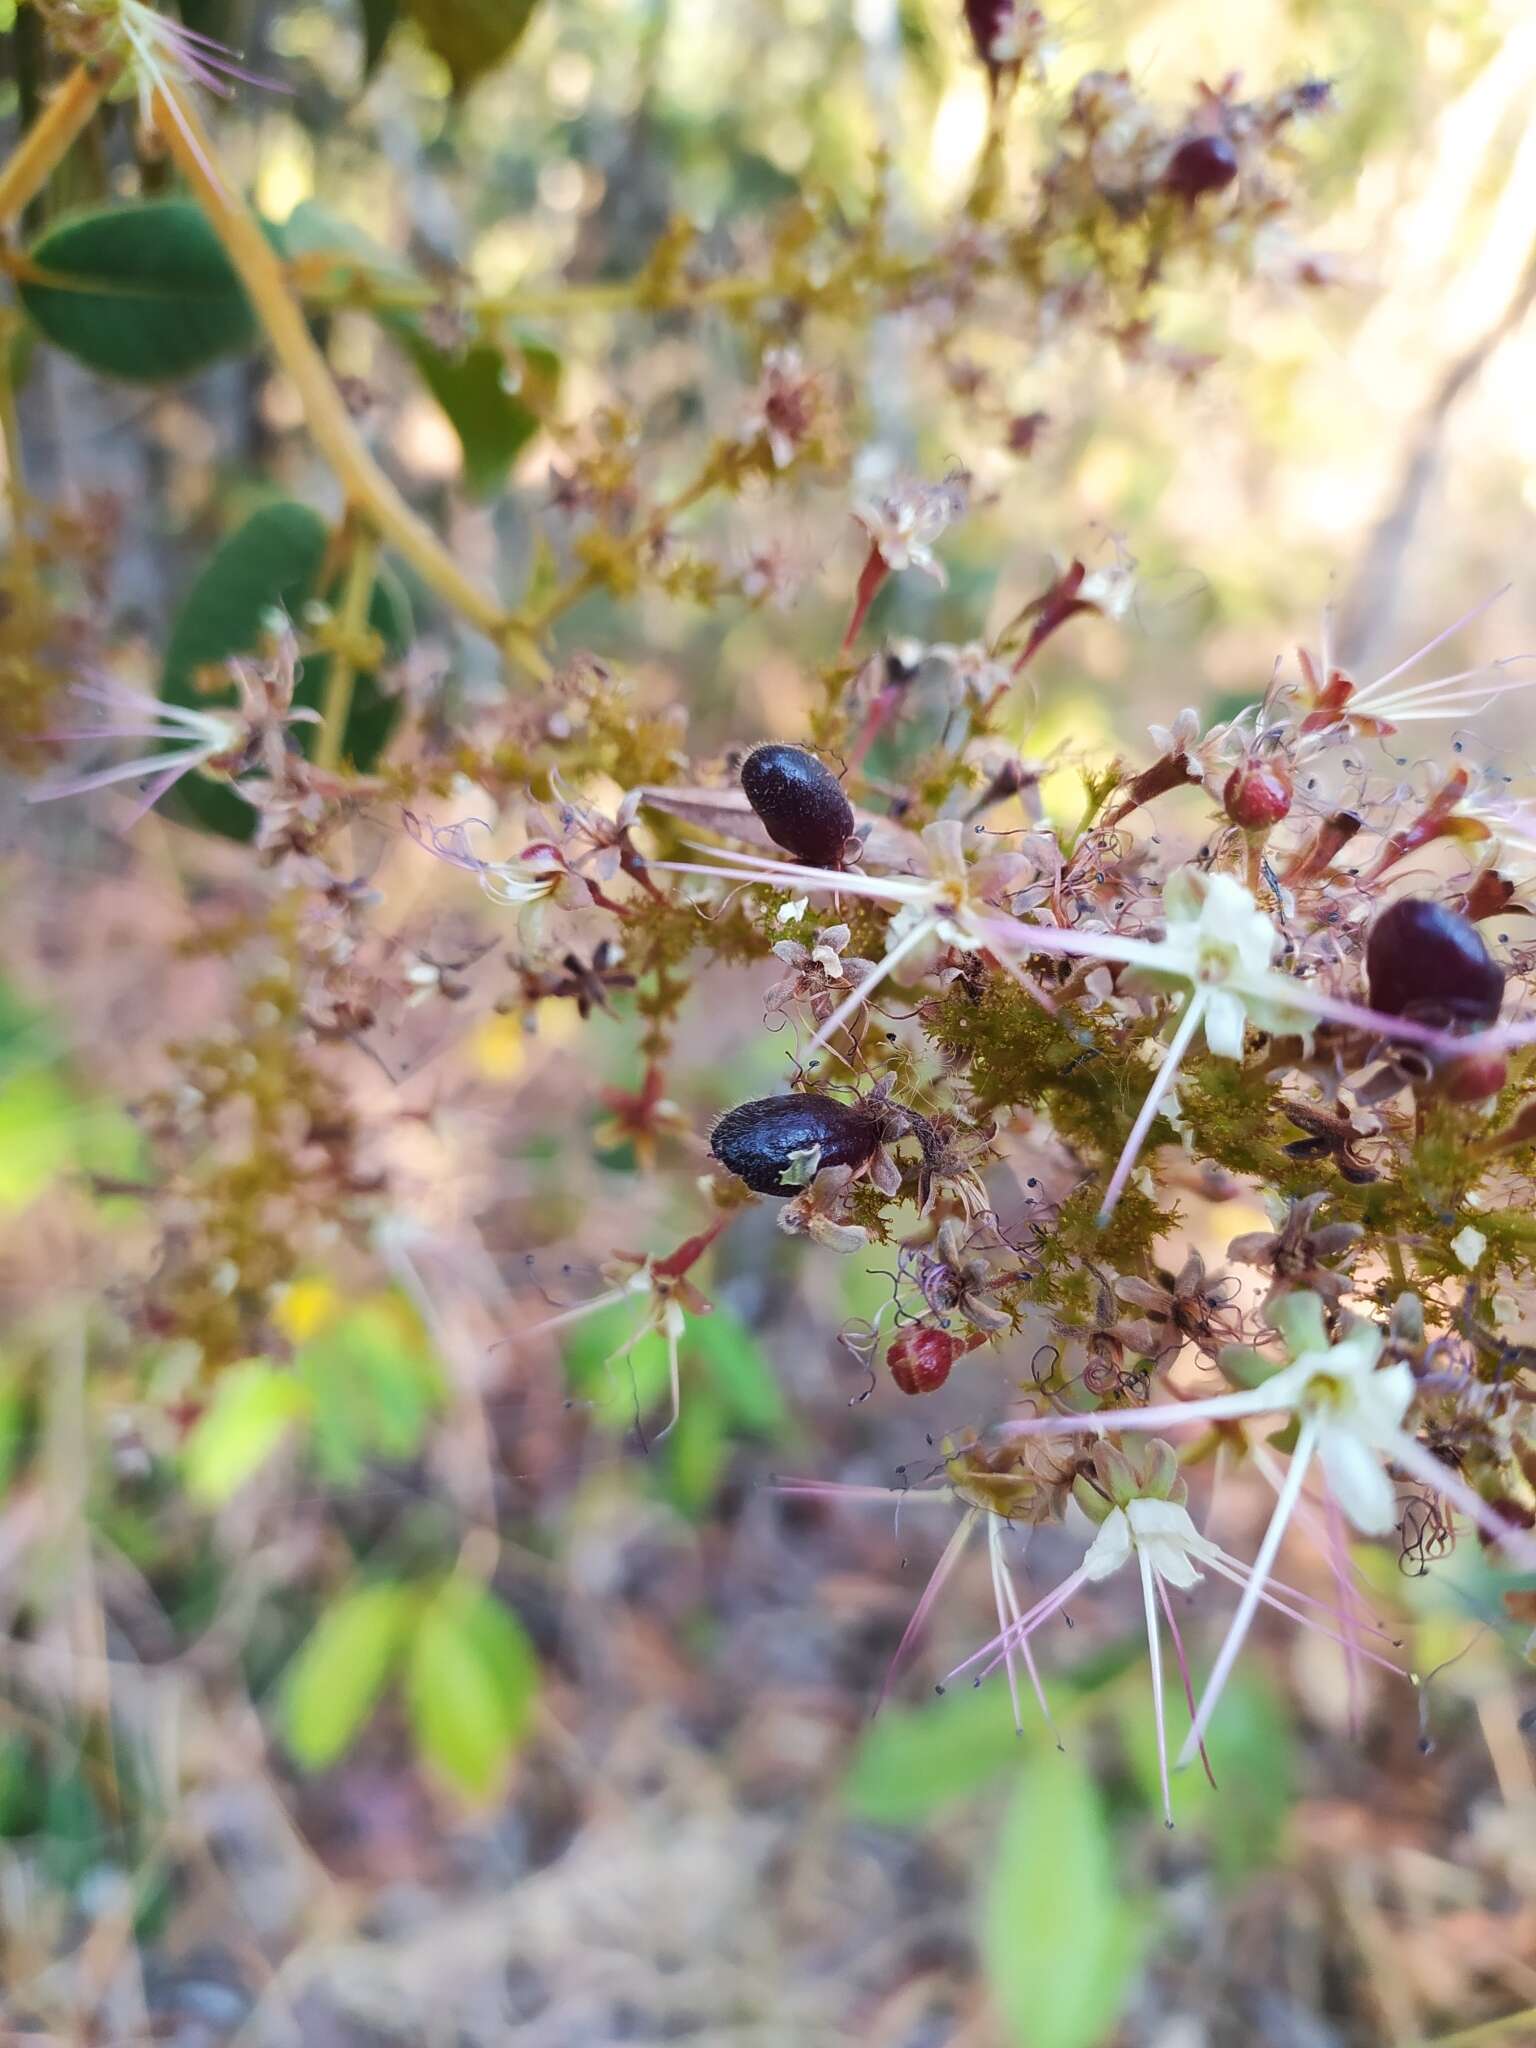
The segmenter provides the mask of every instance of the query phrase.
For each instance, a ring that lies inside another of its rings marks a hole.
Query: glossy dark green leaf
[[[295,618],[318,592],[325,572],[331,530],[315,510],[294,501],[280,501],[255,512],[217,550],[188,594],[173,625],[165,656],[160,695],[171,702],[205,708],[234,700],[234,690],[210,695],[197,687],[199,672],[257,648],[269,613],[278,608]],[[169,815],[241,840],[250,837],[255,824],[251,808],[226,787],[199,776],[187,776],[163,806]],[[357,676],[343,754],[361,771],[373,767],[398,717],[398,702],[382,694],[371,676]],[[368,617],[393,657],[410,643],[409,605],[397,580],[383,570],[375,584]],[[307,661],[295,695],[296,704],[318,709],[323,699],[328,661],[317,657]],[[307,753],[312,752],[318,728],[303,724],[292,729]]]
[[[18,292],[34,323],[50,341],[100,373],[133,382],[156,383],[182,377],[254,347],[258,332],[252,309],[215,233],[197,204],[177,198],[110,207],[68,219],[49,229],[27,252],[29,262],[49,274],[49,282],[23,281]]]

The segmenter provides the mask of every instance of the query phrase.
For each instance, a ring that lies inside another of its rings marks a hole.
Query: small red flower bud
[[[1230,142],[1219,134],[1193,136],[1175,149],[1164,171],[1162,181],[1164,189],[1191,206],[1203,195],[1225,188],[1237,177],[1239,168],[1236,153]]]
[[[1264,830],[1282,821],[1289,813],[1293,798],[1292,782],[1283,764],[1275,760],[1261,760],[1250,757],[1233,769],[1224,786],[1223,800],[1226,813],[1233,823],[1246,830]]]
[[[1498,1094],[1508,1080],[1508,1061],[1500,1051],[1468,1052],[1448,1059],[1438,1065],[1436,1075],[1436,1091],[1452,1103],[1471,1104],[1486,1100]]]
[[[840,866],[844,848],[855,827],[852,808],[837,778],[815,755],[792,745],[772,743],[756,747],[741,767],[742,790],[773,841],[812,866]]]
[[[898,1390],[909,1396],[925,1395],[936,1391],[949,1377],[955,1358],[969,1348],[963,1341],[932,1325],[920,1325],[902,1332],[893,1342],[885,1360]]]

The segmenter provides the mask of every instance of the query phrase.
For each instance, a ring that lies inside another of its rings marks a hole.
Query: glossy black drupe
[[[844,847],[854,828],[853,812],[841,785],[824,763],[806,750],[778,742],[757,747],[741,766],[741,783],[750,803],[775,843],[809,864],[833,868],[841,864]]]
[[[748,1101],[725,1112],[714,1126],[709,1144],[713,1155],[757,1193],[787,1196],[797,1191],[794,1184],[781,1181],[794,1153],[820,1147],[820,1166],[859,1165],[869,1158],[881,1134],[877,1120],[859,1103],[850,1104],[833,1097],[799,1094]]]
[[[1375,922],[1368,938],[1366,960],[1370,1002],[1375,1009],[1425,1022],[1479,1027],[1492,1024],[1498,1018],[1505,987],[1505,972],[1491,956],[1474,925],[1459,913],[1429,899],[1403,898],[1388,907]]]

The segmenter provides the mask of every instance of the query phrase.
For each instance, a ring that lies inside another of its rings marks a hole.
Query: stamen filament
[[[1165,1824],[1170,1830],[1173,1826],[1166,1735],[1166,1724],[1161,1647],[1154,1582],[1156,1576],[1150,1559],[1145,1550],[1138,1549],[1138,1555],[1151,1673],[1156,1744]]]
[[[1176,1030],[1133,1124],[1099,1210],[1097,1220],[1101,1226],[1109,1220],[1132,1173],[1143,1144],[1163,1102],[1176,1078],[1180,1064],[1204,1016],[1207,999],[1202,991],[1196,990],[1189,998]]]
[[[1303,1420],[1286,1478],[1237,1609],[1210,1676],[1193,1723],[1178,1760],[1179,1769],[1186,1767],[1201,1742],[1262,1600],[1284,1534],[1300,1496],[1317,1442],[1320,1424],[1311,1416]]]

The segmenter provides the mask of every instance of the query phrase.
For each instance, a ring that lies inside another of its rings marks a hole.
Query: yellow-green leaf
[[[258,1360],[227,1369],[217,1382],[211,1401],[188,1436],[183,1453],[183,1467],[189,1494],[211,1506],[224,1503],[270,1458],[294,1427],[308,1418],[312,1404],[309,1391],[290,1372]]]
[[[348,1594],[324,1612],[286,1674],[280,1711],[285,1741],[296,1760],[309,1768],[322,1768],[340,1758],[375,1707],[406,1644],[418,1597],[412,1588],[393,1582],[380,1582]]]
[[[537,1662],[524,1630],[509,1610],[479,1585],[451,1577],[422,1611],[413,1636],[405,1684],[406,1702],[422,1759],[434,1773],[474,1800],[487,1800],[498,1790],[529,1722],[537,1687]]]
[[[1127,1997],[1139,1951],[1145,1908],[1127,1897],[1101,1792],[1080,1757],[1042,1748],[1031,1755],[1006,1809],[984,1907],[982,1945],[987,1975],[1003,2021],[1018,2048],[1098,2048],[1109,2039]]]

